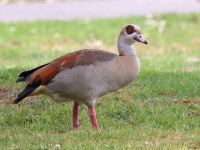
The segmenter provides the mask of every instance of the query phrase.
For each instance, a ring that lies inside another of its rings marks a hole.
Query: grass
[[[57,21],[39,21],[28,23],[23,22],[19,23],[0,24],[1,33],[0,40],[0,83],[0,149],[58,149],[60,145],[61,149],[200,149],[200,132],[199,128],[200,118],[200,67],[199,63],[200,56],[199,49],[200,39],[199,35],[200,21],[199,14],[178,15],[172,14],[170,15],[154,16],[150,18],[141,17],[109,19],[110,20],[74,21],[67,22]],[[24,86],[23,84],[16,84],[15,81],[20,72],[37,66],[47,62],[66,53],[79,49],[86,48],[94,48],[103,49],[116,52],[116,42],[119,32],[124,25],[130,23],[134,23],[140,26],[144,35],[149,42],[149,45],[135,44],[141,63],[141,72],[138,79],[123,89],[105,96],[99,99],[96,104],[97,117],[101,130],[95,132],[91,127],[87,113],[87,108],[83,105],[80,110],[81,129],[77,132],[72,131],[71,116],[72,103],[68,103],[54,104],[48,97],[40,96],[28,98],[18,105],[14,105],[10,103]]]

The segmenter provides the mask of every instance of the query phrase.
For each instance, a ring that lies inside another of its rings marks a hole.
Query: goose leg
[[[74,101],[73,112],[73,126],[75,130],[78,130],[79,126],[79,121],[78,114],[79,108],[78,110],[79,104],[75,102]]]
[[[94,108],[92,107],[88,107],[88,111],[92,125],[94,129],[98,129],[99,128],[96,118],[96,113]]]

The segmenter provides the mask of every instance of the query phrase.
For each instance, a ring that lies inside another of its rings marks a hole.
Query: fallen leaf
[[[89,47],[93,47],[91,48],[96,47],[101,47],[103,44],[104,43],[100,40],[96,40],[92,41],[86,41],[85,44],[86,45]]]
[[[199,142],[195,142],[191,143],[191,147],[194,149],[200,149],[200,140]]]
[[[57,131],[51,132],[51,135],[53,135],[65,133],[65,131],[64,130],[61,130]]]
[[[186,67],[185,70],[187,72],[191,72],[197,70],[197,67],[193,66],[188,66],[190,67]]]
[[[191,40],[190,43],[193,44],[200,44],[200,38],[195,38]]]
[[[176,94],[169,93],[164,91],[160,91],[158,94],[158,95],[165,96],[175,96]]]
[[[4,93],[8,91],[9,89],[4,88],[0,88],[0,93]]]
[[[4,100],[0,100],[0,104],[6,102]]]
[[[139,102],[140,105],[143,106],[147,103],[146,101],[143,101]]]
[[[19,46],[21,45],[21,42],[17,40],[13,40],[12,43],[12,45]]]
[[[193,103],[200,103],[200,101],[196,100],[197,101],[193,100],[174,100],[175,103],[180,103],[184,104]]]
[[[195,57],[190,57],[192,58],[187,58],[187,60],[186,61],[191,63],[192,62],[199,62],[200,60],[199,58]]]
[[[164,140],[169,141],[171,141],[175,143],[176,143],[184,138],[184,136],[180,133],[176,133],[173,135],[169,136]]]

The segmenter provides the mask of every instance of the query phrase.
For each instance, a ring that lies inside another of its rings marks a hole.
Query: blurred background
[[[148,15],[152,14],[175,13],[183,13],[200,12],[200,4],[199,0],[175,0],[171,1],[165,0],[0,0],[0,21],[4,22],[15,21],[29,21],[39,19],[45,20],[54,19],[65,20],[78,19],[87,20],[85,19],[103,18],[107,18],[120,17]]]

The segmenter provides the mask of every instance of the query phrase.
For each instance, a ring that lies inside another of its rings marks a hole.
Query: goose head
[[[139,26],[134,24],[128,24],[130,25],[126,25],[121,31],[118,39],[118,47],[119,53],[126,54],[135,54],[135,50],[133,46],[133,43],[138,42],[146,44],[148,44],[147,40],[143,37],[141,30]]]

